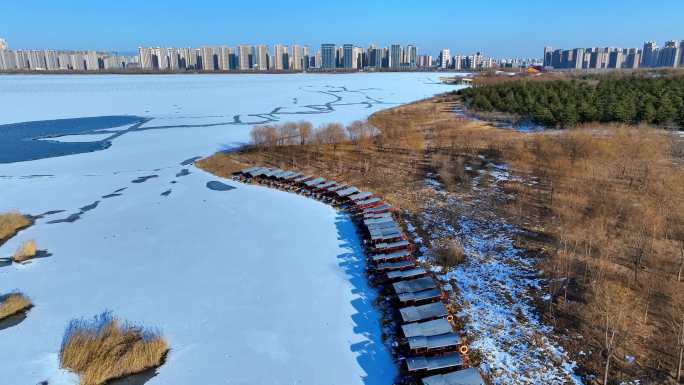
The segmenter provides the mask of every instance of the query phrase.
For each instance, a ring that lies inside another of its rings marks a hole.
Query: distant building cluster
[[[349,44],[338,45],[326,42],[315,53],[311,53],[308,46],[292,45],[274,45],[272,51],[267,45],[240,45],[235,48],[226,46],[193,48],[139,48],[139,60],[143,69],[164,71],[189,70],[214,71],[295,71],[318,70],[330,71],[341,70],[363,70],[386,69],[392,70],[415,69],[474,70],[498,67],[523,67],[535,64],[541,64],[539,60],[529,59],[508,59],[496,60],[479,54],[451,56],[449,48],[442,50],[436,59],[430,55],[419,55],[417,47],[411,44],[407,45],[393,44],[388,47],[379,47],[374,45],[364,48]]]
[[[0,39],[0,71],[92,71],[137,70],[149,72],[216,71],[304,71],[419,70],[477,70],[498,67],[522,67],[541,64],[537,59],[494,59],[478,53],[471,55],[452,55],[449,49],[442,49],[438,56],[419,54],[416,45],[392,44],[383,48],[374,44],[365,48],[350,44],[335,45],[330,43],[322,44],[314,53],[305,45],[272,45],[206,46],[198,48],[139,47],[137,55],[122,55],[93,51],[26,50],[10,50],[5,40]]]
[[[138,68],[138,56],[123,56],[114,54],[91,51],[68,51],[46,50],[10,50],[7,43],[4,39],[0,39],[0,70],[9,71],[88,71],[111,70],[133,68]]]
[[[431,60],[419,62],[416,45],[403,46],[395,44],[388,48],[379,48],[373,45],[366,50],[348,43],[338,47],[334,44],[322,44],[319,50],[312,54],[308,46],[296,45],[283,45],[277,44],[271,48],[266,45],[240,45],[235,48],[224,46],[193,48],[177,48],[143,47],[139,48],[139,60],[143,70],[172,70],[229,71],[233,70],[248,71],[302,71],[311,69],[334,70],[338,69],[389,68],[416,68],[423,64],[432,65]]]
[[[393,44],[388,47],[379,47],[374,45],[364,48],[349,44],[338,45],[325,42],[315,53],[311,52],[308,46],[294,45],[275,45],[271,48],[265,45],[240,45],[234,48],[226,46],[191,48],[177,48],[143,47],[139,48],[139,61],[142,69],[156,71],[201,70],[199,71],[295,71],[318,70],[330,71],[341,70],[363,70],[386,69],[392,70],[417,69],[473,70],[491,68],[498,66],[507,67],[521,67],[534,64],[542,64],[537,60],[506,59],[498,60],[486,57],[479,53],[472,55],[459,55],[451,56],[449,48],[442,50],[436,60],[430,55],[419,55],[417,47],[411,44],[407,45]]]
[[[657,43],[653,41],[646,42],[642,49],[634,48],[615,48],[611,47],[599,48],[577,48],[566,50],[558,49],[554,50],[550,47],[544,47],[544,66],[556,69],[602,69],[667,68],[684,67],[684,41],[671,40],[665,43],[664,47],[658,47]]]
[[[442,49],[436,61],[436,66],[442,69],[463,70],[479,70],[493,68],[513,68],[526,67],[540,64],[539,59],[521,59],[517,58],[509,59],[496,59],[484,56],[479,52],[473,55],[462,55],[458,54],[452,56],[450,49]]]

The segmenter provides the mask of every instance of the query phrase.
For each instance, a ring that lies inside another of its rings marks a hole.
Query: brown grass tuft
[[[461,243],[455,239],[451,239],[441,242],[433,251],[437,264],[445,268],[449,269],[462,263],[465,261],[465,252]]]
[[[18,263],[24,262],[29,260],[35,257],[37,253],[37,246],[35,240],[30,240],[24,242],[16,251],[13,257],[13,260]]]
[[[1,296],[0,297],[0,320],[4,319],[11,316],[15,315],[32,307],[32,303],[29,298],[22,294],[17,292],[16,292]]]
[[[106,312],[89,321],[75,320],[70,324],[65,335],[60,354],[60,363],[61,367],[72,371],[80,375],[80,385],[97,385],[104,384],[111,380],[121,378],[147,370],[162,365],[169,350],[169,346],[164,338],[157,333],[148,331],[141,327],[130,325],[112,317],[110,313]]]
[[[17,212],[8,212],[4,213],[0,213],[0,246],[6,241],[14,236],[18,231],[31,225],[32,223],[31,219]]]

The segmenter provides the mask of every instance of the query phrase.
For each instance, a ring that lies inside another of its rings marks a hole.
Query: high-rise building
[[[373,44],[368,47],[367,53],[367,66],[369,67],[378,68],[382,67],[382,50],[377,48],[377,46]]]
[[[13,70],[17,69],[17,63],[16,52],[9,50],[0,50],[0,70]]]
[[[250,70],[252,67],[252,46],[248,45],[238,45],[238,51],[239,69],[244,71],[245,70]]]
[[[657,55],[658,47],[655,41],[648,41],[644,43],[642,52],[641,61],[641,67],[651,67],[656,65],[657,59]]]
[[[585,49],[583,48],[577,48],[573,49],[573,60],[571,64],[570,62],[569,68],[580,69],[584,68],[583,67],[585,53]]]
[[[139,50],[139,53],[141,68],[146,69],[154,69],[153,65],[152,50],[151,48],[147,48],[139,47],[138,52]]]
[[[417,66],[423,68],[432,67],[432,61],[433,57],[430,55],[419,55],[417,59]]]
[[[353,68],[354,58],[353,54],[354,46],[351,44],[344,44],[342,48],[343,48],[342,53],[342,67],[346,69],[350,69]]]
[[[335,44],[322,44],[320,53],[321,57],[320,62],[320,68],[329,70],[336,68],[336,49]]]
[[[313,65],[310,67],[317,68],[322,68],[322,57],[321,50],[317,50],[314,56]]]
[[[657,64],[658,67],[677,67],[681,59],[680,54],[680,42],[672,40],[666,42],[664,47],[660,49],[658,53]]]
[[[451,57],[450,50],[448,49],[443,49],[440,51],[439,60],[439,64],[440,68],[445,69],[449,68],[450,67]]]
[[[408,45],[405,50],[405,62],[409,67],[413,68],[417,67],[417,49],[415,45]]]
[[[86,70],[89,71],[96,71],[100,69],[99,66],[99,61],[97,53],[94,51],[88,51],[85,55],[86,66]]]
[[[354,47],[352,52],[353,58],[353,64],[352,68],[357,69],[363,68],[363,49],[360,47]]]
[[[335,57],[335,64],[336,68],[340,68],[343,67],[344,48],[345,47],[341,46],[336,48]]]
[[[460,70],[464,68],[464,57],[461,55],[455,55],[453,58],[453,62],[452,66],[456,71]]]
[[[271,66],[276,70],[280,70],[278,71],[289,69],[289,62],[288,47],[277,43],[274,47],[273,65]]]
[[[45,56],[46,70],[50,71],[54,71],[59,69],[59,64],[58,55],[57,51],[51,50],[46,50],[45,52]]]
[[[606,68],[615,69],[622,68],[624,59],[622,50],[618,49],[613,50],[609,51],[608,62]]]
[[[545,46],[544,49],[543,63],[544,67],[547,67],[552,66],[552,62],[553,48],[549,46]]]
[[[402,63],[402,49],[401,45],[397,44],[392,44],[390,47],[390,58],[389,67],[392,68],[400,68]]]
[[[179,68],[184,69],[197,69],[197,56],[193,48],[187,48],[180,48],[178,51]]]
[[[304,46],[303,48],[302,46],[302,54],[303,70],[307,70],[309,68],[310,64],[310,55],[309,48],[308,46]]]
[[[624,56],[623,64],[623,68],[627,68],[634,69],[639,67],[640,59],[640,52],[637,48],[627,49],[623,50],[623,58]]]
[[[200,47],[200,69],[203,71],[212,71],[216,70],[214,48],[212,47]]]
[[[265,71],[268,70],[268,46],[264,45],[257,45],[254,50],[255,54],[254,59],[254,68],[261,71]]]
[[[70,54],[70,64],[71,70],[80,71],[85,71],[86,69],[86,62],[84,57],[82,53],[78,52],[77,52]]]
[[[297,71],[300,71],[304,69],[302,46],[298,45],[292,45],[291,50],[290,60],[291,62],[290,69]]]
[[[223,71],[227,71],[231,69],[231,56],[233,52],[232,48],[225,46],[221,46],[216,48],[216,55],[218,58],[218,68],[216,69]]]

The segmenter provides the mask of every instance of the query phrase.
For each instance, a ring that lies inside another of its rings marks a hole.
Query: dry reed
[[[27,217],[17,212],[13,212],[0,213],[0,245],[15,235],[20,230],[27,227],[31,224],[31,220]]]
[[[32,307],[32,303],[29,298],[22,294],[18,292],[14,292],[6,295],[0,296],[0,320],[10,317],[28,309]]]
[[[35,240],[30,240],[24,242],[16,251],[13,257],[13,260],[18,263],[21,263],[29,260],[35,257],[37,253],[37,246]]]
[[[167,342],[158,332],[120,321],[112,316],[110,312],[105,312],[89,320],[80,319],[71,321],[65,333],[60,354],[60,367],[73,371],[79,375],[81,385],[99,385],[162,365],[169,350]]]

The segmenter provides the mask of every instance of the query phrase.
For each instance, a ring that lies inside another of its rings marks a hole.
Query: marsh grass
[[[18,263],[21,263],[29,260],[35,257],[37,253],[37,246],[35,240],[30,240],[24,242],[16,251],[13,257],[13,260]]]
[[[461,264],[465,261],[465,252],[461,243],[455,239],[449,239],[441,242],[434,248],[433,252],[435,256],[435,262],[439,265],[449,269]]]
[[[17,234],[18,231],[31,225],[32,222],[31,219],[17,212],[11,211],[13,212],[0,213],[0,245]]]
[[[60,354],[60,366],[79,374],[81,385],[100,385],[112,380],[139,373],[162,365],[169,350],[168,344],[159,331],[120,321],[107,311],[90,319],[77,319],[70,322],[64,334]]]
[[[13,292],[5,295],[0,296],[0,320],[10,317],[19,313],[23,311],[27,310],[33,306],[29,298],[21,293],[17,292]]]

